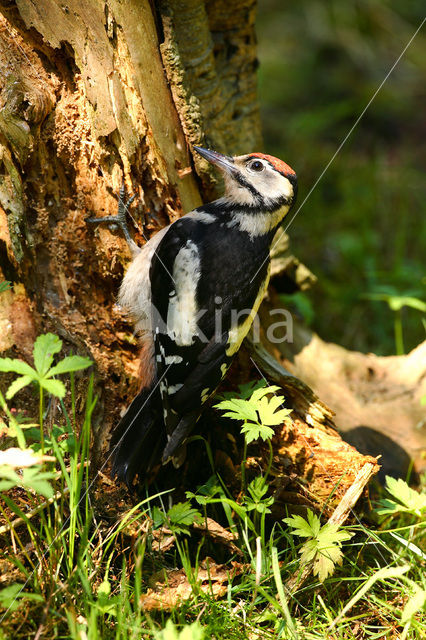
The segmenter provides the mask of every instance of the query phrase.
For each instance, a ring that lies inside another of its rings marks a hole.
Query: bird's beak
[[[233,158],[229,156],[226,156],[215,151],[209,150],[201,147],[195,146],[193,148],[204,158],[210,162],[226,172],[231,174],[237,172],[237,168],[235,166]]]

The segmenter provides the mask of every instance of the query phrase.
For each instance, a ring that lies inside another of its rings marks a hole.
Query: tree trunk
[[[95,362],[101,398],[95,452],[99,455],[102,439],[137,389],[138,343],[126,314],[114,303],[117,290],[130,256],[123,237],[111,229],[87,227],[85,217],[115,215],[119,188],[124,181],[128,192],[137,196],[131,208],[136,241],[140,244],[166,224],[218,194],[222,185],[203,159],[191,156],[190,145],[199,144],[232,154],[253,151],[261,147],[260,124],[256,96],[255,0],[170,0],[156,3],[145,0],[36,0],[0,1],[1,16],[0,49],[0,277],[15,282],[13,290],[2,295],[0,314],[0,351],[14,350],[14,354],[29,359],[35,335],[51,330],[64,338],[71,349],[91,356]],[[332,428],[331,413],[302,382],[295,397],[290,390],[299,384],[293,377],[287,389],[304,429]],[[288,251],[275,260],[275,270],[296,288],[308,285],[314,278]],[[354,469],[372,461],[350,448],[344,450],[355,457]],[[328,467],[327,485],[330,492],[341,470]],[[314,461],[296,470],[311,480]],[[335,431],[331,452],[341,441]],[[320,506],[328,499],[323,485]],[[318,415],[318,424],[311,425],[312,415]],[[349,487],[351,479],[341,485],[342,492]]]
[[[100,1],[19,0],[1,3],[0,66],[1,111],[0,116],[1,171],[0,180],[0,276],[19,284],[2,300],[0,349],[13,347],[28,359],[36,333],[52,330],[65,338],[74,350],[91,354],[104,385],[107,423],[117,420],[112,408],[123,407],[136,388],[137,346],[129,321],[115,303],[116,293],[130,256],[123,238],[107,228],[86,227],[85,217],[115,214],[119,189],[124,180],[128,192],[138,195],[131,209],[135,221],[135,239],[141,243],[155,231],[202,203],[200,188],[210,198],[217,190],[217,183],[206,161],[190,156],[189,144],[200,144],[231,153],[260,147],[260,128],[255,86],[254,2],[250,0],[234,3],[172,0],[154,7],[148,0]]]

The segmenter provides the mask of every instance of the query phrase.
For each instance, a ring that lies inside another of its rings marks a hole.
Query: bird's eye
[[[249,166],[249,168],[255,171],[259,172],[264,170],[264,165],[261,161],[257,160],[254,160]]]

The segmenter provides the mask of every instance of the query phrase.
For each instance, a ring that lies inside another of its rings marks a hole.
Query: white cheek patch
[[[260,188],[261,191],[264,196],[272,201],[282,197],[291,198],[294,193],[293,187],[289,180],[284,176],[276,172],[270,173],[268,171],[268,175],[265,175],[265,179]]]
[[[189,239],[185,245],[178,253],[175,260],[173,271],[173,278],[176,289],[176,295],[170,297],[167,316],[167,330],[170,337],[180,346],[188,346],[192,344],[194,338],[197,333],[197,311],[196,296],[197,286],[200,276],[200,260],[198,250],[195,244]]]

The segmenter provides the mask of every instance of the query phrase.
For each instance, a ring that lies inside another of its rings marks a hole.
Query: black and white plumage
[[[295,200],[297,187],[296,175],[290,167],[278,159],[262,154],[250,154],[232,158],[196,147],[196,151],[223,171],[225,182],[225,196],[184,216],[159,232],[140,251],[131,246],[135,257],[123,279],[118,301],[131,312],[143,341],[142,387],[115,431],[112,443],[114,450],[113,474],[130,485],[138,473],[142,480],[160,463],[172,459],[179,461],[179,450],[198,420],[203,404],[214,392],[222,380],[251,325],[268,285],[269,277],[269,250],[275,231]]]

